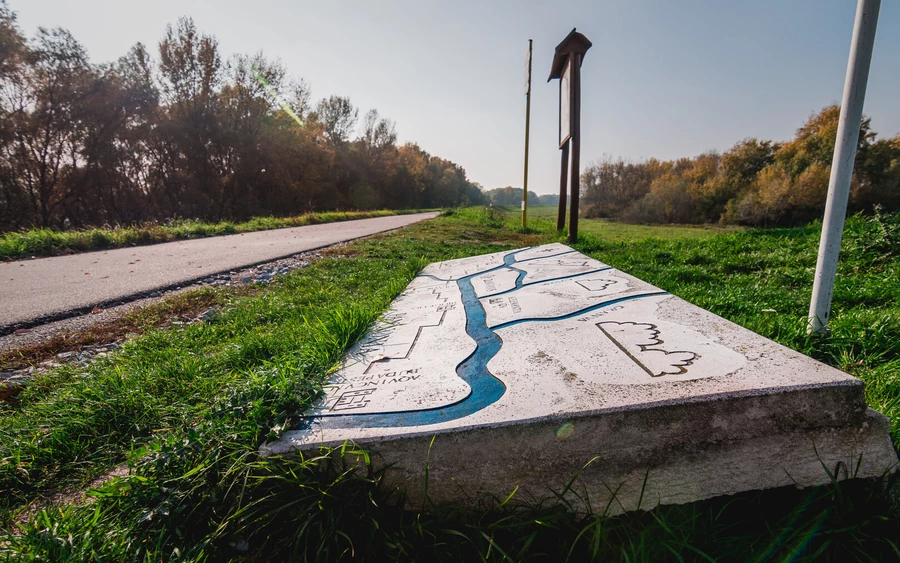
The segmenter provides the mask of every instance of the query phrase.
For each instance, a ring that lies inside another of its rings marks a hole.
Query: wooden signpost
[[[562,230],[565,226],[567,176],[571,177],[571,194],[569,206],[570,215],[569,220],[568,239],[570,243],[577,243],[580,182],[580,115],[581,111],[580,70],[584,55],[593,44],[582,34],[573,29],[556,48],[548,81],[555,79],[560,79],[559,102],[559,147],[562,152],[559,201],[557,224],[557,230]],[[567,175],[567,168],[570,164],[570,169]]]

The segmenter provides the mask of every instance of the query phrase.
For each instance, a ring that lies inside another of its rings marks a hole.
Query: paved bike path
[[[0,263],[0,334],[20,326],[33,325],[40,321],[60,318],[68,313],[76,313],[99,305],[117,302],[219,273],[278,259],[298,253],[402,227],[436,217],[436,212],[356,220],[206,238],[40,259]]]

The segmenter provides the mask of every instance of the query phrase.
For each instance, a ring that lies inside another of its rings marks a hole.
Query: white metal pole
[[[841,108],[823,223],[809,315],[808,333],[826,333],[830,315],[839,254],[860,127],[863,107],[881,0],[858,0]]]

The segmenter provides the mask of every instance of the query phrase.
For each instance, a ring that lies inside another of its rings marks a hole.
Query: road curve
[[[302,252],[406,226],[439,215],[433,212],[356,220],[231,235],[30,260],[0,263],[0,335],[12,329],[81,312],[94,306],[122,301],[160,289],[176,286],[211,275],[274,260]]]

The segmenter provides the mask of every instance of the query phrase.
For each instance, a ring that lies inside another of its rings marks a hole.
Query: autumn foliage
[[[93,64],[74,36],[62,29],[41,29],[29,41],[21,35],[13,12],[0,0],[0,231],[32,227],[66,228],[108,224],[130,224],[178,217],[211,220],[243,220],[253,216],[295,214],[333,209],[424,208],[480,203],[484,196],[459,165],[427,153],[414,143],[398,146],[394,123],[372,110],[361,117],[349,99],[333,95],[313,104],[309,87],[303,80],[291,79],[284,67],[260,54],[223,59],[216,38],[199,32],[189,18],[169,27],[154,53],[140,43],[113,64]]]
[[[825,204],[840,110],[838,106],[832,105],[811,116],[791,141],[780,143],[752,138],[741,141],[723,154],[712,152],[673,161],[648,160],[643,162],[605,159],[587,168],[581,178],[585,213],[588,217],[606,217],[630,222],[651,223],[713,223],[755,225],[801,224],[822,216]],[[861,125],[850,198],[850,211],[871,211],[877,204],[888,211],[900,210],[900,136],[878,140],[870,127],[870,119],[864,119]]]

